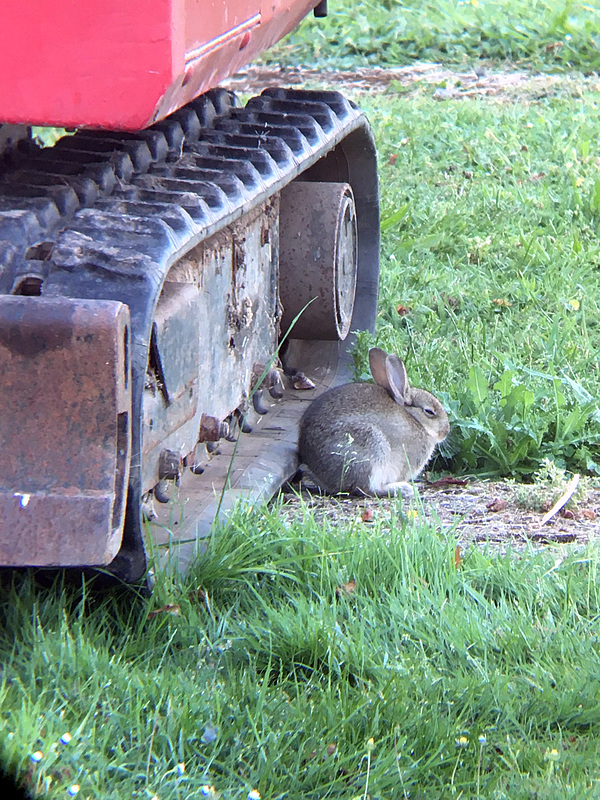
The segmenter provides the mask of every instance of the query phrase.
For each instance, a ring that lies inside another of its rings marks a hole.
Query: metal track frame
[[[132,396],[132,452],[126,520],[121,549],[109,569],[127,582],[141,578],[146,567],[145,533],[141,516],[141,407],[154,311],[169,268],[192,248],[270,198],[299,175],[308,180],[348,182],[354,191],[358,224],[358,283],[351,330],[374,329],[379,265],[379,212],[375,145],[365,116],[339,93],[275,89],[251,99],[244,108],[236,107],[231,93],[215,89],[161,123],[137,134],[82,131],[59,141],[53,149],[40,149],[30,143],[6,157],[0,184],[0,294],[37,295],[49,298],[120,301],[130,308]],[[247,471],[243,482],[247,496],[271,493],[294,469],[295,426],[302,406],[301,401],[286,424],[284,454],[266,482]],[[344,346],[308,342],[300,345],[317,368],[319,361],[327,364],[323,385],[340,380],[344,370]],[[262,447],[281,451],[281,437],[265,435]],[[200,516],[205,530],[213,512],[205,507]]]

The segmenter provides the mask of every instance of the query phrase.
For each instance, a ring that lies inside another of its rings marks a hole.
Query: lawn
[[[363,0],[357,14],[357,4],[340,0],[330,6],[326,19],[306,19],[297,31],[269,52],[266,62],[299,63],[322,67],[395,66],[417,60],[462,64],[483,59],[506,61],[546,70],[597,70],[600,64],[600,18],[596,1],[580,2],[576,0],[383,0],[379,2]]]
[[[269,507],[240,512],[212,536],[207,553],[186,577],[160,574],[151,599],[128,587],[99,592],[85,579],[38,586],[27,572],[1,575],[0,760],[37,797],[257,800],[377,800],[451,798],[600,798],[599,546],[556,546],[520,551],[473,547],[460,551],[454,531],[426,521],[419,501],[409,510],[394,502],[339,525],[303,506],[291,519],[279,497]],[[272,58],[345,67],[371,63],[385,51],[386,67],[417,59],[443,60],[449,71],[444,79],[349,91],[370,117],[378,145],[383,225],[381,303],[375,338],[362,334],[356,353],[357,372],[364,375],[366,348],[372,341],[400,352],[415,383],[437,392],[448,406],[454,431],[435,469],[530,479],[544,457],[596,481],[598,473],[599,397],[600,136],[596,68],[599,16],[590,3],[366,3],[357,21],[347,0],[337,7],[318,38],[310,20]],[[514,68],[496,59],[508,57],[528,71],[560,69],[560,82],[491,95],[466,91],[465,83],[480,55],[489,74]]]
[[[599,306],[600,288],[600,174],[598,153],[594,146],[600,124],[597,89],[560,82],[542,94],[492,97],[460,95],[459,76],[442,87],[450,99],[429,84],[398,95],[393,86],[375,99],[364,98],[378,135],[384,236],[380,311],[376,341],[403,354],[415,381],[439,393],[452,413],[453,433],[444,449],[446,469],[506,476],[531,476],[543,458],[551,458],[564,467],[597,475],[600,430],[598,354],[600,350]]]

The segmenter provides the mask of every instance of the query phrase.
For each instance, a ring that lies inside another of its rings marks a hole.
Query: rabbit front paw
[[[412,485],[406,482],[399,481],[386,484],[378,489],[375,493],[377,496],[382,497],[396,496],[400,494],[404,500],[412,500],[417,492]]]

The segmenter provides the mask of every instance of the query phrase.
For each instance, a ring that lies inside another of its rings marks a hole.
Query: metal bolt
[[[159,458],[159,480],[178,480],[181,474],[182,468],[182,460],[178,452],[165,449],[166,450],[161,451]]]
[[[203,413],[201,418],[198,442],[215,442],[222,438],[226,438],[229,433],[229,427],[227,423],[220,420],[216,417]]]

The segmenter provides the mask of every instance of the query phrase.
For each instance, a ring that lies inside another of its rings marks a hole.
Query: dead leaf
[[[407,307],[400,304],[396,307],[396,310],[399,316],[406,316],[410,314],[412,310],[408,307]]]
[[[460,545],[456,545],[455,550],[454,559],[455,567],[458,568],[461,566],[462,562],[461,548]]]
[[[432,487],[437,488],[447,486],[468,486],[468,481],[462,479],[456,478],[449,476],[447,476],[432,482],[427,480],[428,485]]]
[[[582,509],[580,513],[581,518],[592,521],[596,520],[597,516],[596,512],[592,509]]]
[[[564,46],[562,41],[556,41],[552,43],[547,44],[545,48],[546,52],[552,52],[557,50],[563,47]]]
[[[460,308],[460,299],[446,294],[442,292],[441,297],[447,306],[454,310]]]
[[[559,516],[560,516],[565,519],[571,520],[575,520],[576,519],[576,515],[575,514],[571,509],[566,509],[564,508],[559,511]]]
[[[502,498],[495,498],[486,505],[487,510],[491,512],[500,512],[506,509],[508,504],[506,500]]]
[[[510,307],[511,305],[510,301],[504,299],[498,298],[497,298],[492,300],[492,302],[496,305],[500,307]]]
[[[576,490],[580,479],[580,475],[576,473],[567,486],[563,494],[550,510],[546,513],[540,523],[540,527],[544,525],[567,504],[567,503]]]
[[[309,390],[315,388],[315,383],[311,380],[305,375],[301,372],[297,372],[293,377],[292,382],[292,388],[298,390]]]
[[[388,162],[390,165],[394,165],[396,163],[398,156],[398,154],[393,154],[389,157]]]
[[[337,747],[336,745],[332,743],[327,746],[326,751],[328,757],[332,756],[336,751]]]
[[[337,587],[336,590],[336,594],[338,597],[351,596],[354,594],[356,587],[356,581],[353,579],[348,582]]]
[[[546,172],[538,172],[540,173],[536,173],[529,176],[529,180],[532,181],[538,181],[542,179],[546,176]]]
[[[188,596],[190,601],[193,602],[205,603],[207,596],[206,591],[201,587],[190,591]]]
[[[160,608],[149,612],[148,615],[148,619],[149,619],[163,613],[167,613],[171,614],[176,615],[180,614],[180,606],[176,604],[168,604]]]
[[[370,509],[365,509],[362,514],[361,517],[362,522],[367,523],[372,521],[373,519],[373,511]]]

